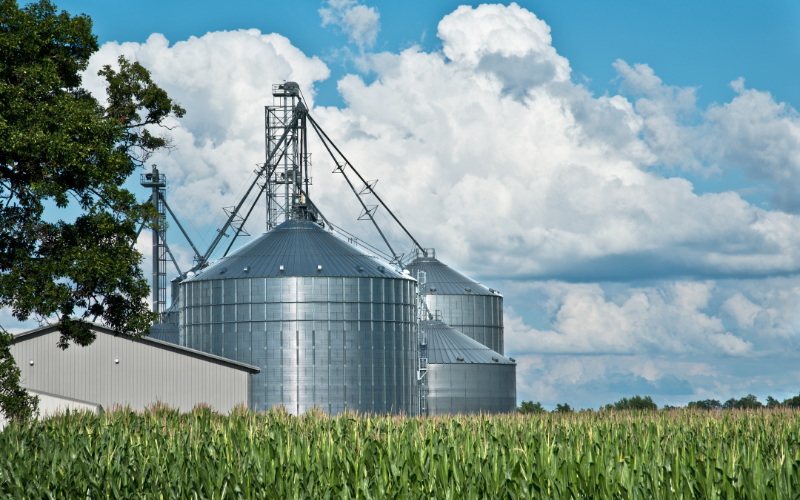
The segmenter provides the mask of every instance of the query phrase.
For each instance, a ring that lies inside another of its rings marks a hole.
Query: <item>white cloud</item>
[[[744,341],[727,332],[723,334],[712,334],[709,338],[710,342],[721,349],[726,354],[732,356],[739,356],[746,355],[752,352],[753,348],[752,343]]]
[[[161,34],[152,34],[145,44],[107,42],[92,58],[84,80],[88,89],[97,95],[104,92],[103,82],[95,74],[105,64],[114,64],[120,54],[139,61],[152,72],[153,79],[188,110],[186,115],[171,133],[178,149],[170,154],[159,154],[151,160],[167,175],[169,189],[168,198],[175,209],[192,217],[192,223],[201,227],[220,220],[221,207],[233,205],[238,190],[252,178],[256,163],[264,162],[264,106],[272,104],[272,84],[289,80],[299,83],[309,104],[313,106],[313,82],[329,77],[328,67],[316,57],[307,57],[284,37],[276,34],[262,34],[257,29],[210,33],[171,45]]]
[[[338,88],[349,105],[343,109],[314,107],[311,111],[367,177],[382,179],[379,188],[423,244],[440,248],[440,254],[475,274],[583,280],[700,275],[715,277],[793,272],[800,268],[799,221],[795,217],[754,207],[732,192],[696,195],[690,182],[678,177],[668,179],[645,170],[669,150],[670,139],[656,139],[654,120],[665,113],[671,121],[694,103],[693,91],[668,88],[646,67],[617,64],[630,88],[650,95],[652,113],[620,96],[595,97],[569,80],[569,61],[556,53],[546,24],[519,6],[482,5],[476,9],[462,6],[439,23],[443,52],[425,53],[414,47],[399,53],[365,54],[362,62],[378,75],[370,86],[353,74],[340,79]],[[92,60],[87,79],[91,91],[101,87],[95,71],[121,53],[140,60],[189,112],[173,133],[179,150],[153,159],[170,176],[171,198],[197,217],[196,223],[211,224],[220,207],[229,205],[263,156],[263,105],[271,103],[270,83],[297,80],[313,107],[313,84],[328,77],[329,71],[319,59],[307,57],[282,36],[249,30],[211,33],[169,46],[164,36],[154,35],[144,44],[108,42]],[[326,174],[332,166],[320,144],[312,142],[316,175],[313,195],[329,217],[352,229],[354,215],[342,200],[341,179]],[[437,224],[426,223],[436,213]]]
[[[795,195],[800,187],[800,114],[786,103],[776,103],[770,93],[746,88],[741,77],[730,84],[738,95],[729,103],[711,106],[705,114],[709,130],[704,153],[729,167],[743,170],[751,179],[771,181],[778,190],[772,201],[781,209],[796,212],[800,211],[800,202]]]
[[[757,315],[762,309],[762,308],[754,304],[740,293],[736,293],[725,301],[722,307],[727,312],[735,319],[740,328],[751,328]]]
[[[377,35],[380,30],[380,15],[376,8],[359,4],[357,0],[326,0],[327,7],[321,7],[318,11],[322,19],[322,26],[336,25],[347,34],[351,42],[355,43],[362,49],[372,47],[376,41]]]
[[[742,78],[732,81],[731,86],[738,95],[729,103],[713,104],[703,111],[696,106],[696,87],[681,88],[665,85],[647,64],[636,64],[632,67],[620,59],[613,64],[622,80],[622,89],[636,97],[635,110],[643,119],[642,135],[653,152],[658,155],[658,163],[668,167],[698,171],[708,175],[719,173],[724,170],[739,169],[751,180],[771,182],[776,191],[771,201],[780,209],[791,212],[800,212],[800,205],[795,194],[800,187],[800,113],[786,103],[777,103],[770,93],[746,88]]]
[[[358,76],[348,75],[339,81],[339,88],[349,107],[318,109],[314,111],[342,147],[384,181],[383,189],[399,202],[398,209],[413,221],[425,221],[433,213],[442,221],[441,225],[415,224],[417,237],[476,274],[587,280],[650,276],[762,274],[798,270],[797,219],[780,213],[761,210],[732,193],[696,195],[690,182],[678,177],[668,179],[644,169],[660,161],[659,150],[671,151],[668,138],[659,139],[664,147],[653,147],[647,138],[651,118],[620,96],[594,98],[582,87],[568,81],[568,63],[552,48],[547,27],[531,13],[519,8],[484,5],[475,9],[462,7],[439,23],[444,53],[425,53],[414,47],[397,54],[388,53],[366,56],[378,78],[368,86]],[[693,102],[692,92],[664,91],[673,117]],[[639,87],[657,86],[643,68]],[[516,56],[531,62],[521,67]],[[503,32],[514,38],[513,42],[501,38]],[[542,72],[542,63],[554,69]]]
[[[519,353],[592,354],[698,354],[721,349],[728,355],[745,355],[751,352],[753,346],[728,333],[719,317],[709,315],[705,312],[715,286],[714,282],[671,282],[658,287],[637,288],[632,287],[612,302],[598,284],[570,284],[558,282],[532,284],[547,294],[552,319],[549,330],[539,330],[527,327],[511,307],[506,307],[505,342],[510,352]]]
[[[621,283],[603,285],[557,283],[505,282],[503,288],[506,298],[506,354],[517,359],[518,398],[548,403],[579,402],[583,405],[603,404],[636,394],[654,396],[658,404],[685,404],[689,401],[709,398],[722,400],[754,393],[764,400],[768,394],[783,399],[796,394],[799,361],[800,325],[797,306],[800,301],[800,277],[759,280],[729,280],[713,282],[656,282],[644,288]],[[518,311],[529,316],[540,316],[537,329],[528,326]],[[739,313],[742,324],[726,325],[725,314]]]

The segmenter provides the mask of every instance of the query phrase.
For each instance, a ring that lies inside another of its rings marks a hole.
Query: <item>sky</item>
[[[487,4],[451,2],[370,2],[347,0],[280,2],[136,2],[82,0],[57,3],[60,9],[91,15],[101,47],[84,76],[84,86],[99,98],[105,91],[96,71],[123,55],[141,62],[188,113],[170,131],[178,150],[152,159],[169,178],[168,198],[195,242],[205,248],[222,219],[221,207],[232,205],[263,157],[263,106],[271,104],[271,83],[298,81],[315,117],[366,177],[380,180],[377,189],[425,247],[436,247],[439,259],[505,294],[505,354],[517,359],[518,399],[591,408],[634,395],[650,395],[658,405],[746,396],[787,398],[800,392],[800,230],[800,203],[795,195],[800,184],[800,31],[800,6],[795,2],[598,2],[569,0]],[[378,236],[356,219],[359,211],[318,144],[313,142],[314,198],[327,217],[377,245]],[[191,265],[190,249],[174,229],[169,241],[183,268]],[[409,242],[385,219],[392,240],[407,249]],[[247,223],[251,235],[263,233],[262,213]],[[149,235],[142,235],[138,248],[147,254]],[[144,198],[147,193],[132,180],[128,186]]]

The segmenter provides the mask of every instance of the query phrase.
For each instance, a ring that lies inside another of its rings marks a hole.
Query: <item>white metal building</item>
[[[57,324],[25,332],[16,336],[11,352],[21,370],[21,385],[30,391],[101,406],[106,409],[119,405],[141,410],[152,403],[160,402],[187,412],[198,404],[208,404],[216,411],[227,413],[239,404],[250,406],[250,377],[261,370],[257,367],[150,338],[137,339],[123,335],[115,336],[111,330],[101,325],[92,325],[97,339],[87,347],[72,345],[64,351],[56,347],[60,336]]]

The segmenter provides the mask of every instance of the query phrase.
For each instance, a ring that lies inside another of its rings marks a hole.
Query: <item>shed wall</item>
[[[10,349],[21,371],[21,382],[23,387],[99,404],[108,409],[114,405],[129,406],[135,410],[143,410],[146,406],[159,401],[184,411],[190,410],[197,404],[206,403],[217,411],[228,412],[241,402],[249,406],[249,372],[196,356],[105,333],[98,333],[94,343],[86,347],[72,346],[63,351],[55,347],[60,333],[54,330],[17,341]]]

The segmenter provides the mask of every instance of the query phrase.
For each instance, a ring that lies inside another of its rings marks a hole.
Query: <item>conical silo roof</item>
[[[502,296],[499,292],[493,291],[472,279],[451,268],[434,257],[418,257],[409,264],[407,268],[411,273],[412,277],[417,278],[417,271],[425,271],[427,282],[426,288],[430,289],[432,287],[436,288],[436,294],[441,295],[462,295],[466,294],[481,295]],[[425,289],[425,294],[429,291]]]
[[[373,277],[410,279],[407,275],[398,272],[388,264],[380,261],[322,228],[314,222],[306,221],[288,221],[283,223],[209,266],[185,281],[192,281],[234,278],[259,278],[292,276],[297,277]]]
[[[456,329],[438,320],[420,321],[420,331],[426,332],[427,342],[427,358],[429,364],[515,364],[514,362],[493,350],[470,338]]]

